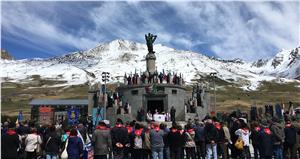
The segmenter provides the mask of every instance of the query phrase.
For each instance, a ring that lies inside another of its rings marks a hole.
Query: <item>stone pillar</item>
[[[94,103],[94,98],[93,100],[94,94],[95,92],[90,90],[89,92],[88,90],[88,115],[91,116],[92,116],[92,114]]]
[[[156,58],[155,54],[153,53],[148,53],[146,57],[146,67],[148,68],[146,68],[149,73],[150,71],[150,75],[153,75],[156,70],[155,62]]]

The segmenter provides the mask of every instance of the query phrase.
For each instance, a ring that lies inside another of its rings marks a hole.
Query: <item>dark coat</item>
[[[270,129],[266,128],[262,128],[260,132],[258,134],[258,138],[257,138],[258,140],[260,152],[260,155],[263,157],[271,157],[273,154],[273,134]],[[270,131],[270,133],[266,133],[268,132]]]
[[[297,140],[296,141],[297,137],[296,139],[297,131],[297,130],[292,124],[290,127],[286,127],[284,128],[285,138],[285,144],[289,145],[293,145],[296,144]]]
[[[218,134],[217,130],[213,124],[207,123],[205,126],[204,131],[205,141],[207,144],[211,144],[212,140],[213,141],[216,143],[218,139]]]
[[[19,142],[20,144],[19,136],[13,130],[14,133],[6,133],[1,135],[1,158],[4,159],[8,158],[13,159],[17,159],[18,157],[17,149],[19,148]],[[8,132],[12,132],[12,131],[8,131]]]
[[[112,127],[111,133],[112,145],[113,149],[114,149],[118,148],[116,147],[116,143],[120,143],[124,145],[125,148],[125,145],[129,143],[129,137],[127,129],[123,127],[114,127],[113,129]]]
[[[69,137],[68,140],[68,144],[67,148],[68,158],[71,159],[79,159],[81,154],[83,154],[83,143],[81,139],[79,137],[75,136],[73,137]]]
[[[220,129],[216,129],[218,133],[218,137],[217,142],[219,143],[223,143],[227,142],[225,136],[224,130],[222,126]]]
[[[205,140],[204,131],[204,127],[199,125],[196,125],[195,128],[195,142],[204,142]]]
[[[109,153],[109,150],[112,146],[110,131],[108,130],[106,130],[96,129],[93,134],[92,138],[94,149],[94,155],[105,155]]]
[[[176,148],[184,147],[185,143],[185,135],[183,134],[178,133],[180,132],[169,132],[167,135],[167,139],[169,146],[171,149]]]
[[[256,147],[260,144],[259,143],[258,136],[261,129],[260,127],[255,127],[257,128],[252,128],[250,138],[252,142],[252,145]]]
[[[284,141],[285,135],[283,126],[282,126],[278,123],[273,123],[272,125],[271,123],[270,130],[272,131],[273,135],[273,144],[276,145],[282,145]]]
[[[45,138],[43,142],[45,151],[48,154],[58,155],[60,153],[60,149],[62,144],[60,136],[55,133],[57,132],[50,132]]]

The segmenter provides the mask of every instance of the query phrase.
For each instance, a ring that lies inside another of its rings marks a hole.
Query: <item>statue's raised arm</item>
[[[157,37],[157,35],[154,35],[150,33],[147,34],[149,35],[145,34],[146,44],[147,42],[148,52],[151,53],[155,53],[153,50],[153,44]]]

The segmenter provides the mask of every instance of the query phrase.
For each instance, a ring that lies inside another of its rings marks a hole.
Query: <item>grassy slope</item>
[[[1,84],[1,110],[2,115],[6,115],[13,116],[17,115],[20,110],[23,110],[24,114],[28,116],[30,112],[30,108],[28,104],[31,100],[35,98],[46,99],[87,99],[88,91],[88,85],[81,85],[65,87],[43,87],[46,85],[51,85],[58,82],[56,81],[46,80],[42,80],[38,77],[34,77],[34,83],[23,84],[11,83],[6,82]],[[296,105],[300,105],[300,89],[296,83],[280,84],[275,83],[271,82],[263,82],[257,91],[245,91],[230,84],[223,81],[217,80],[218,88],[222,87],[221,89],[217,89],[217,110],[222,111],[230,111],[238,108],[242,110],[249,110],[250,106],[256,103],[257,106],[262,106],[265,104],[271,104],[280,103],[282,100],[285,104],[289,101],[293,101]],[[114,89],[117,85],[112,85],[107,88]],[[212,97],[211,104],[213,104],[213,90],[211,97]],[[192,89],[187,89],[190,91]]]

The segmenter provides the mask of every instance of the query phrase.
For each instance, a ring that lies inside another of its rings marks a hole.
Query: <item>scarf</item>
[[[16,131],[12,129],[8,129],[10,130],[7,130],[7,134],[10,135],[15,135],[16,133]]]
[[[264,132],[269,135],[271,134],[271,132],[269,128],[264,128]]]

